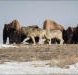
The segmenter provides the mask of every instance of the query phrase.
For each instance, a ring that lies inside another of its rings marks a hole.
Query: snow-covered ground
[[[16,74],[14,75],[20,74],[24,74],[22,75],[26,74],[24,75],[33,74],[37,75],[42,74],[42,75],[45,74],[74,74],[72,75],[77,74],[78,74],[78,63],[74,64],[75,65],[70,65],[68,69],[62,68],[56,67],[58,66],[52,67],[48,66],[50,65],[45,65],[49,62],[47,61],[33,61],[31,62],[5,62],[4,64],[0,64],[0,75],[2,74],[6,75],[5,74],[9,75],[7,74],[11,75]]]
[[[12,47],[17,48],[19,47],[12,44],[11,45],[7,44],[0,44],[0,48],[9,48]]]
[[[47,64],[51,61],[32,61],[30,62],[6,62],[2,64],[0,64],[0,75],[7,75],[5,74],[10,75],[16,74],[14,75],[20,74],[18,75],[23,74],[24,75],[25,74],[26,75],[31,74],[36,75],[43,74],[41,75],[45,74],[43,75],[48,74],[48,75],[51,74],[49,75],[54,74],[60,74],[58,75],[62,74],[60,75],[65,74],[74,74],[72,75],[78,74],[78,63],[71,65],[70,64],[68,69],[64,68],[61,68],[57,66],[51,67]],[[0,44],[0,48],[9,48],[12,47],[17,48],[20,46],[10,45]]]

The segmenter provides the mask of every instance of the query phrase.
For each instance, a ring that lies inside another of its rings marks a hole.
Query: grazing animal
[[[13,34],[13,43],[20,44],[22,39],[22,35],[23,35],[21,31],[22,30],[17,31],[19,30],[15,30]],[[23,36],[23,37],[24,37],[25,36]]]
[[[73,28],[74,29],[73,34],[73,43],[78,44],[78,24],[77,27]]]
[[[45,20],[43,24],[43,29],[48,30],[59,30],[63,31],[64,30],[63,26],[62,26],[59,24],[58,24],[55,22],[51,20]]]
[[[52,38],[51,40],[51,44],[60,44],[60,40],[56,38]],[[48,44],[49,42],[49,40],[45,39],[44,40],[44,44]]]
[[[44,30],[40,28],[36,28],[26,27],[22,27],[22,31],[27,37],[22,41],[24,42],[30,39],[31,38],[34,44],[36,44],[35,37],[39,37],[39,43],[42,43],[43,42],[42,39],[43,38],[45,34],[45,30]]]
[[[64,29],[64,27],[62,25],[58,24],[54,21],[50,20],[45,20],[43,24],[43,29],[50,31],[51,30],[58,30],[63,31]],[[53,42],[51,43],[58,43],[58,39],[56,38],[52,39]]]
[[[49,30],[51,31],[46,31],[46,33],[45,37],[49,42],[50,45],[51,43],[51,39],[56,38],[60,40],[60,44],[63,44],[64,40],[63,39],[62,32],[59,30]]]
[[[13,38],[14,32],[15,30],[19,31],[21,28],[20,24],[19,24],[18,20],[13,20],[11,23],[7,24],[4,25],[3,32],[3,43],[6,44],[7,38],[8,37],[9,38],[9,42],[10,44],[13,43]]]
[[[69,44],[70,44],[74,43],[73,36],[74,38],[74,34],[73,31],[74,33],[74,28],[70,27],[67,28],[67,29],[63,31],[63,35],[64,43]]]
[[[78,26],[74,27],[69,27],[65,30],[63,32],[63,37],[65,41],[66,44],[77,44],[78,42]]]
[[[60,30],[51,30],[49,31],[39,28],[25,27],[23,27],[21,28],[23,33],[27,36],[23,41],[24,42],[30,39],[31,38],[32,39],[34,44],[36,43],[35,38],[35,37],[39,37],[39,43],[42,44],[45,40],[49,40],[49,44],[51,44],[51,39],[56,38],[60,40],[60,44],[63,44],[63,40],[62,33]]]
[[[33,26],[29,26],[25,27],[25,30],[24,27],[21,27],[21,30],[17,31],[19,30],[15,30],[14,32],[13,39],[16,44],[20,44],[27,36],[25,31],[27,31],[31,28],[37,28],[35,29],[40,28],[36,25],[31,25]],[[33,43],[32,39],[30,37],[30,39],[25,42],[29,43]],[[38,42],[39,41],[39,37],[35,37],[35,41]]]

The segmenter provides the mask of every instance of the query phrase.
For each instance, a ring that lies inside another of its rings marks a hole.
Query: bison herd
[[[66,29],[64,29],[64,27],[62,25],[58,24],[55,22],[51,20],[45,20],[43,24],[43,28],[39,28],[38,25],[34,25],[25,27],[21,27],[21,26],[18,21],[19,20],[13,20],[11,23],[7,24],[4,25],[3,32],[3,44],[6,44],[7,40],[8,37],[9,39],[9,44],[15,43],[18,44],[22,43],[27,42],[30,44],[34,43],[32,44],[41,43],[39,44],[46,43],[44,44],[49,43],[49,44],[53,43],[57,43],[64,44],[62,43],[67,44],[77,44],[78,42],[78,26],[74,27],[69,27]]]

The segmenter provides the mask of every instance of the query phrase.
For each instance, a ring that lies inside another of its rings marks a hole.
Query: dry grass
[[[42,60],[42,61],[45,60],[50,60],[50,63],[47,63],[51,66],[52,66],[56,65],[61,67],[65,67],[68,68],[69,63],[70,65],[75,63],[78,62],[78,45],[76,44],[77,45],[73,44],[70,45],[70,44],[65,45],[67,44],[61,45],[54,45],[56,44],[49,45],[45,44],[47,45],[24,45],[20,44],[19,46],[18,44],[19,48],[4,48],[0,49],[0,60],[1,62],[12,61],[18,61],[22,62],[27,61]]]
[[[54,59],[53,61],[53,58],[50,62],[50,63],[47,64],[51,66],[49,67],[58,66],[62,68],[69,68],[69,64],[70,65],[74,64],[78,62],[78,57],[74,56],[69,57],[64,59]]]

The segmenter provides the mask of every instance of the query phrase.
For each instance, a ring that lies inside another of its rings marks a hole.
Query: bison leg
[[[3,31],[3,44],[6,44],[7,39],[7,35],[5,31]]]
[[[13,41],[12,37],[9,37],[9,44],[12,44],[13,42]]]
[[[4,36],[3,39],[3,44],[6,44],[7,38],[7,36]]]

